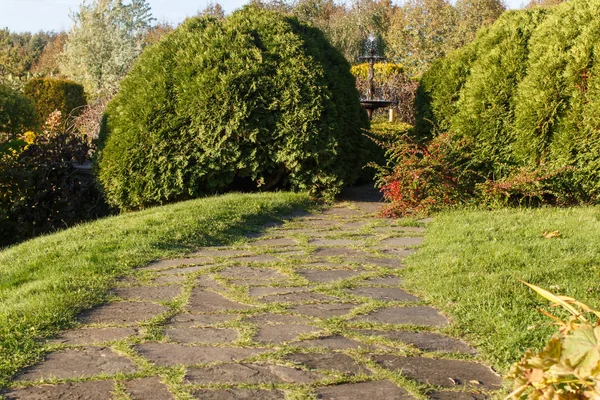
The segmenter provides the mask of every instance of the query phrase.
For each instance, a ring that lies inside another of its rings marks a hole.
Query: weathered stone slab
[[[323,248],[318,248],[313,252],[313,256],[324,257],[362,257],[367,256],[370,254],[361,250],[349,248],[341,247],[321,247]]]
[[[6,400],[50,400],[54,399],[75,400],[107,400],[112,398],[111,393],[114,389],[114,381],[89,381],[91,382],[70,383],[55,385],[45,385],[25,388],[23,389],[16,389],[4,394]]]
[[[250,246],[257,247],[276,247],[289,246],[293,246],[299,244],[295,240],[287,238],[276,238],[272,239],[267,239],[254,241],[249,243]]]
[[[287,303],[297,303],[317,301],[338,301],[339,299],[335,297],[314,292],[303,292],[299,293],[293,293],[277,295],[267,296],[260,298],[260,301],[266,303],[274,303],[278,302]]]
[[[366,286],[372,285],[389,286],[397,287],[397,286],[401,285],[402,281],[399,277],[395,276],[383,276],[385,277],[371,278],[367,279],[361,282],[358,282],[359,285]]]
[[[146,343],[135,346],[136,350],[144,357],[160,366],[189,365],[203,364],[219,362],[226,362],[241,361],[248,358],[269,351],[265,349],[236,348],[232,347],[186,346],[181,344],[163,343]]]
[[[269,313],[263,314],[256,315],[246,318],[246,321],[259,325],[275,325],[298,324],[303,325],[310,324],[311,320],[301,317],[282,314],[276,314]]]
[[[238,317],[234,314],[205,314],[201,315],[189,314],[180,314],[173,317],[168,327],[175,328],[181,328],[188,327],[186,328],[199,327],[209,327],[213,325],[222,323],[230,321]]]
[[[253,307],[230,300],[223,296],[217,293],[200,288],[196,288],[192,293],[192,295],[186,309],[191,312],[205,313],[218,311],[231,310],[245,310]]]
[[[362,322],[368,322],[390,324],[406,324],[428,326],[444,326],[448,324],[448,320],[431,307],[422,306],[420,307],[396,307],[384,308],[364,316],[358,316],[355,320]]]
[[[374,231],[380,233],[390,233],[405,232],[424,233],[426,228],[422,227],[394,226],[390,226],[388,227],[380,227],[374,228]]]
[[[280,260],[272,255],[268,254],[262,254],[258,255],[239,257],[231,258],[227,261],[234,262],[243,264],[260,263],[272,263]]]
[[[368,226],[368,222],[347,222],[338,227],[340,228],[339,229],[345,232],[356,229],[360,229],[364,227]]]
[[[173,328],[165,331],[165,333],[172,341],[189,344],[196,343],[218,344],[226,343],[230,343],[237,339],[239,335],[237,331],[233,329],[217,328]]]
[[[292,293],[304,292],[309,289],[305,287],[251,287],[249,290],[249,295],[255,297],[260,297],[264,296],[285,294]]]
[[[397,258],[373,257],[365,257],[361,258],[348,258],[344,259],[345,262],[354,263],[361,265],[373,265],[381,267],[396,268],[403,268],[404,266],[401,261]]]
[[[320,229],[325,229],[333,227],[339,225],[340,221],[332,219],[299,219],[298,221],[302,226]]]
[[[297,338],[299,335],[319,332],[321,330],[313,326],[297,324],[291,324],[287,325],[265,325],[260,327],[254,339],[255,341],[264,343],[277,344],[291,341]]]
[[[298,369],[275,365],[245,364],[224,364],[215,366],[203,368],[193,368],[188,370],[185,378],[188,383],[195,384],[267,384],[287,383],[308,384],[323,377],[318,374]]]
[[[53,344],[80,345],[87,345],[96,343],[100,343],[124,339],[130,336],[136,335],[138,333],[137,329],[131,328],[84,328],[80,329],[75,329],[62,332],[54,339],[49,342]]]
[[[399,249],[385,248],[378,250],[385,255],[400,258],[404,258],[409,256],[415,253],[417,251],[414,249]]]
[[[476,350],[463,341],[436,333],[430,332],[395,331],[370,331],[366,330],[360,332],[364,334],[384,337],[393,340],[397,340],[414,346],[424,351],[431,352],[447,352],[471,354],[476,354]]]
[[[317,393],[318,399],[329,400],[348,400],[365,399],[398,400],[405,400],[414,399],[405,390],[400,388],[390,381],[374,381],[370,382],[357,383],[349,384],[345,384],[318,389]]]
[[[335,336],[324,337],[316,339],[290,343],[290,345],[304,348],[321,347],[326,348],[330,350],[339,350],[356,349],[361,347],[363,348],[370,347],[363,343],[350,339],[344,337],[339,335],[333,335]]]
[[[108,348],[100,347],[87,347],[83,349],[76,349],[50,353],[46,356],[44,361],[32,367],[26,369],[17,379],[31,381],[54,379],[67,379],[85,377],[89,377],[100,374],[132,373],[137,370],[132,361],[115,353]]]
[[[197,399],[206,400],[281,400],[285,399],[284,393],[278,390],[265,390],[243,389],[224,389],[216,390],[202,389],[194,392],[193,394]]]
[[[368,287],[357,287],[357,288],[346,291],[350,294],[358,296],[371,298],[376,300],[389,301],[416,302],[421,301],[418,297],[412,295],[398,288],[390,288]]]
[[[350,278],[360,275],[362,271],[338,270],[299,270],[298,273],[310,281],[320,283],[327,283]]]
[[[429,399],[436,400],[484,400],[489,398],[488,396],[481,394],[476,393],[460,392],[450,392],[452,391],[445,392],[439,391],[428,394]]]
[[[209,247],[207,248],[203,248],[193,253],[193,257],[213,257],[217,258],[232,257],[238,257],[242,256],[251,255],[252,253],[246,250],[241,250],[233,249],[225,247]]]
[[[124,301],[122,302],[115,302],[95,308],[82,314],[81,321],[87,324],[95,323],[118,324],[137,323],[157,316],[167,311],[168,308],[157,304],[142,302],[132,302]]]
[[[168,286],[147,286],[127,287],[117,288],[112,290],[112,294],[117,297],[124,299],[152,301],[170,301],[181,294],[182,290],[181,286],[173,285]]]
[[[292,312],[313,317],[322,318],[328,318],[341,316],[349,313],[352,308],[357,306],[354,304],[344,304],[336,303],[334,304],[317,304],[301,305],[295,306],[289,309]]]
[[[289,277],[273,269],[265,268],[237,267],[229,267],[220,272],[219,275],[237,284],[243,285],[246,284],[256,284],[261,285],[276,281],[285,281]]]
[[[171,269],[160,271],[159,270],[158,274],[163,275],[180,275],[191,274],[208,269],[209,268],[214,266],[212,265],[199,265],[197,266],[190,266]]]
[[[327,247],[332,246],[359,246],[363,244],[363,240],[347,239],[330,239],[320,238],[318,239],[312,239],[308,241],[310,245]]]
[[[334,216],[347,217],[359,217],[364,215],[359,211],[346,207],[334,207],[327,210],[322,213],[324,215]]]
[[[200,265],[209,264],[213,262],[212,258],[208,257],[196,257],[192,258],[181,258],[165,260],[161,260],[155,261],[140,269],[149,270],[158,270],[183,266]]]
[[[203,288],[218,289],[222,288],[222,285],[210,276],[208,275],[200,275],[196,280],[196,287],[199,288]]]
[[[502,381],[500,377],[489,368],[483,365],[473,362],[443,359],[436,359],[417,357],[401,357],[386,355],[376,355],[371,358],[385,368],[396,371],[401,371],[402,375],[425,384],[447,387],[468,386],[476,388],[484,388],[490,390],[495,390],[499,389]]]
[[[133,400],[174,400],[175,398],[165,385],[160,381],[158,377],[151,377],[138,379],[124,382],[127,393],[129,393]]]
[[[344,354],[336,353],[327,353],[323,354],[319,353],[298,353],[287,356],[286,359],[294,363],[301,364],[306,366],[311,369],[324,370],[331,370],[351,376],[362,374],[371,375],[371,371],[365,367],[356,363],[352,358]]]
[[[380,247],[386,247],[397,248],[417,246],[423,243],[424,239],[423,237],[396,237],[394,238],[390,238],[382,240],[377,244]]]

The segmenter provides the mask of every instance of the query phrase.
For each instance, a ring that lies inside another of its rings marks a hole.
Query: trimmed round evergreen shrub
[[[27,131],[35,128],[37,122],[34,104],[31,100],[8,87],[0,84],[0,143],[6,139],[11,139]]]
[[[542,201],[551,203],[600,202],[600,61],[600,0],[571,0],[553,8],[524,10],[507,12],[491,26],[480,31],[475,41],[436,63],[422,78],[416,102],[417,118],[415,133],[420,140],[427,140],[440,133],[449,132],[469,139],[472,144],[472,168],[476,168],[485,196],[497,194],[514,204],[526,198],[529,205],[533,192]]]
[[[28,97],[34,100],[38,117],[41,122],[45,121],[51,113],[57,110],[60,111],[65,120],[72,112],[74,116],[79,115],[87,103],[83,86],[79,84],[69,80],[49,78],[35,78],[28,81],[25,85],[24,90],[24,94]]]
[[[146,49],[121,86],[120,92],[108,106],[101,134],[101,150],[98,158],[99,176],[110,202],[123,209],[131,209],[225,191],[288,188],[329,196],[336,194],[343,185],[351,184],[359,177],[362,167],[368,160],[370,144],[361,129],[369,127],[366,112],[360,107],[358,94],[348,62],[325,38],[321,32],[275,12],[247,6],[221,21],[209,17],[191,18],[159,43]]]

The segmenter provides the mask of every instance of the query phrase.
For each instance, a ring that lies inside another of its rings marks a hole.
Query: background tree
[[[44,48],[38,60],[31,69],[32,73],[47,76],[54,76],[60,74],[60,66],[59,62],[61,53],[64,51],[64,47],[68,36],[66,32],[60,32],[50,40]]]
[[[72,15],[74,25],[69,34],[61,61],[61,71],[74,80],[83,84],[88,94],[93,98],[111,96],[116,92],[120,81],[129,71],[134,61],[142,51],[145,43],[145,37],[150,29],[153,19],[151,15],[150,8],[146,0],[132,0],[127,5],[121,0],[94,0],[90,3],[83,3],[78,11]]]
[[[550,7],[555,6],[562,3],[567,0],[529,0],[531,1],[527,4],[526,8],[529,9],[536,7]]]
[[[219,3],[209,2],[206,7],[202,10],[198,12],[197,16],[211,16],[216,18],[220,20],[225,18],[225,12],[223,8]]]
[[[472,41],[475,37],[476,33],[481,27],[489,25],[496,21],[506,9],[506,7],[502,0],[457,0],[455,7],[457,12],[458,22],[457,30],[454,35],[454,39],[451,44],[456,48],[462,46]]]

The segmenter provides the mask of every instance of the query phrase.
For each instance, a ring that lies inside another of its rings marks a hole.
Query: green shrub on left
[[[15,139],[17,136],[35,128],[37,121],[34,103],[28,98],[4,85],[0,84],[0,145],[8,140]]]
[[[37,111],[38,118],[42,123],[49,117],[51,113],[57,110],[61,112],[63,118],[67,118],[72,112],[76,115],[82,112],[82,107],[87,104],[83,86],[79,84],[69,80],[50,78],[35,78],[28,81],[24,87],[24,94],[35,102],[35,107]]]
[[[221,21],[207,17],[189,19],[180,27],[157,44],[146,49],[121,86],[121,91],[109,105],[101,135],[100,153],[98,158],[99,176],[110,202],[121,209],[133,209],[230,190],[249,190],[283,188],[311,191],[314,195],[333,196],[344,186],[355,182],[369,158],[369,141],[361,131],[369,126],[366,112],[360,107],[358,94],[349,64],[318,30],[302,24],[293,18],[255,7],[246,7]]]

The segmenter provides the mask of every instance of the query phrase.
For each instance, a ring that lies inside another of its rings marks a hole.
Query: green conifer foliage
[[[223,20],[206,17],[190,19],[160,42],[145,51],[121,86],[121,91],[109,105],[101,135],[103,143],[98,162],[100,179],[110,202],[124,209],[136,208],[229,190],[287,187],[332,197],[344,185],[355,181],[368,157],[368,144],[360,129],[368,127],[367,115],[361,108],[350,67],[341,54],[328,43],[321,32],[275,12],[248,6]]]

